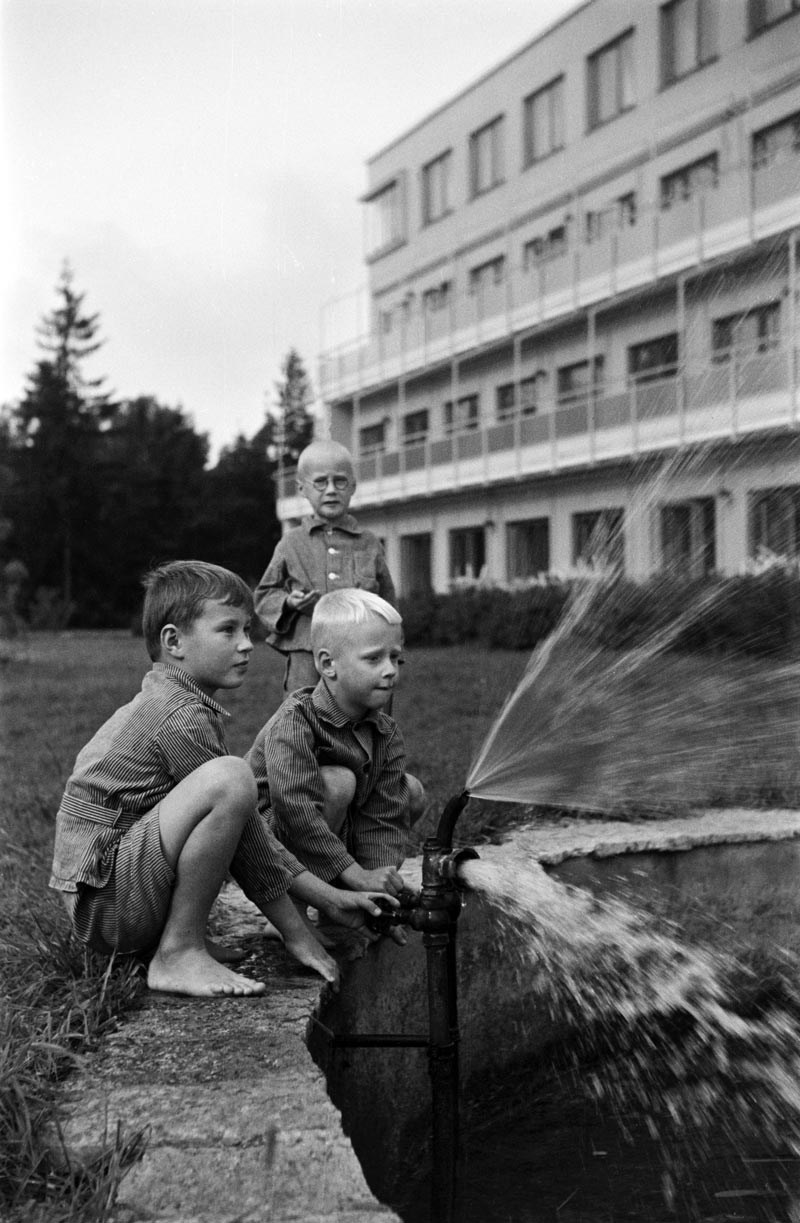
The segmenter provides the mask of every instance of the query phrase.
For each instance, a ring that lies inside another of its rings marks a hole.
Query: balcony
[[[716,186],[674,203],[668,208],[640,206],[635,223],[611,229],[592,243],[576,241],[574,233],[563,254],[526,269],[508,261],[503,282],[482,285],[474,293],[456,287],[443,308],[425,311],[420,294],[409,294],[397,314],[391,331],[362,336],[320,356],[319,385],[328,403],[423,369],[432,363],[456,358],[477,347],[563,317],[576,310],[609,301],[618,293],[635,289],[781,233],[800,223],[800,151],[793,151],[760,167],[740,166],[721,176]],[[466,283],[466,268],[455,268],[454,286]]]
[[[800,425],[799,349],[773,347],[768,350],[733,350],[723,362],[679,367],[676,373],[645,382],[603,386],[572,397],[569,401],[542,406],[538,414],[519,416],[448,436],[437,436],[394,450],[371,454],[356,461],[358,486],[353,505],[355,509],[590,467],[599,463],[628,460],[691,445],[736,439]],[[283,475],[281,518],[302,515],[304,503],[296,496],[293,473]]]

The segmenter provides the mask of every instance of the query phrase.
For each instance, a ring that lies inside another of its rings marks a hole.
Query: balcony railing
[[[639,207],[636,224],[612,229],[590,243],[576,240],[575,226],[563,254],[527,268],[508,260],[503,283],[487,283],[471,293],[466,287],[468,267],[457,267],[447,301],[436,310],[425,309],[421,293],[409,293],[395,311],[395,324],[390,331],[361,336],[321,355],[319,373],[322,396],[330,401],[424,368],[433,361],[452,359],[477,346],[609,299],[617,293],[649,284],[661,276],[689,269],[706,260],[744,247],[754,241],[774,236],[800,223],[800,152],[788,150],[783,157],[756,168],[747,165],[735,167],[719,178],[717,186],[663,209],[656,204]]]
[[[532,415],[523,414],[497,422],[483,422],[478,429],[430,437],[415,444],[356,458],[357,490],[355,506],[375,504],[590,466],[600,462],[630,459],[640,455],[800,425],[800,393],[798,389],[798,348],[772,347],[768,351],[732,349],[726,362],[680,366],[674,374],[659,379],[589,388],[583,394]],[[281,517],[304,512],[296,496],[294,474],[286,472],[282,483]]]

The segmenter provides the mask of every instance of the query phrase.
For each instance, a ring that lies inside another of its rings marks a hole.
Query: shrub
[[[660,574],[640,583],[624,577],[599,584],[589,612],[574,632],[587,643],[613,649],[628,649],[642,646],[661,630],[668,633],[666,647],[672,650],[774,656],[800,646],[800,576],[794,570],[774,566],[757,573],[728,578],[715,576],[703,580]],[[472,586],[441,595],[427,594],[401,600],[407,645],[450,645],[476,640],[493,648],[513,650],[532,649],[553,630],[577,584],[584,579],[556,580],[512,589]]]

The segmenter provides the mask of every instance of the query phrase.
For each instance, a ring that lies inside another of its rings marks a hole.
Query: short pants
[[[172,896],[175,872],[165,858],[160,836],[159,810],[158,805],[136,822],[108,852],[115,853],[115,864],[104,887],[96,888],[86,884],[79,884],[71,912],[73,927],[78,938],[93,950],[104,955],[133,952],[148,953],[157,947],[165,925]]]

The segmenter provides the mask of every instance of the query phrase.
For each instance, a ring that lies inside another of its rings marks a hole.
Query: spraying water
[[[618,622],[636,614],[636,588],[624,581],[619,568],[602,564],[603,557],[619,549],[622,519],[596,539],[597,563],[574,586],[573,595],[554,632],[534,650],[517,688],[510,694],[470,767],[466,787],[474,798],[618,813],[682,812],[699,802],[743,794],[757,793],[762,779],[787,773],[787,762],[800,758],[800,665],[771,666],[767,683],[761,661],[672,653],[675,646],[731,596],[723,582],[687,588],[687,599],[639,639],[635,648],[606,648],[601,629],[613,604]],[[651,521],[671,482],[702,464],[702,457],[680,455],[639,486],[626,513],[628,528]],[[767,725],[762,712],[768,704],[773,713]]]

